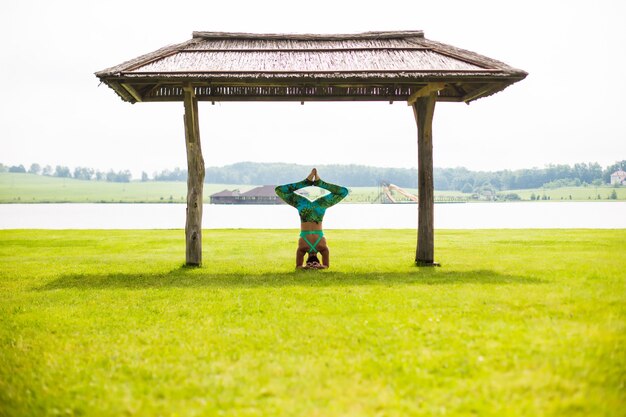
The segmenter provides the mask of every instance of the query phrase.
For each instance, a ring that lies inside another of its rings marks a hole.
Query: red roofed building
[[[237,204],[236,199],[240,194],[239,190],[232,190],[234,191],[227,190],[223,190],[210,196],[210,204]]]
[[[210,200],[211,204],[285,204],[276,194],[274,185],[264,185],[250,190],[244,193],[241,193],[237,190],[231,191],[225,190],[210,196]]]
[[[614,184],[622,185],[626,185],[626,172],[620,169],[612,174],[611,173],[610,181],[611,185],[616,185]]]

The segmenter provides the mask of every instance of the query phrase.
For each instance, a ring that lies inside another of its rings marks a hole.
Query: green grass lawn
[[[379,416],[624,416],[626,412],[626,230],[505,230],[436,232],[436,258],[442,268],[417,268],[412,264],[416,232],[408,230],[327,231],[333,258],[329,271],[293,271],[296,230],[206,230],[204,236],[204,268],[184,269],[184,231],[0,231],[0,416]]]

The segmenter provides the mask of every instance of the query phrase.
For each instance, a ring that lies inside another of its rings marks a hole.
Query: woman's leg
[[[330,252],[325,237],[323,237],[320,241],[317,246],[317,250],[318,250],[322,257],[322,263],[327,269],[330,265],[330,259],[329,261]]]
[[[309,246],[304,240],[303,238],[300,238],[298,242],[298,246],[296,254],[296,267],[302,267],[304,262],[304,257],[307,252],[308,252]]]

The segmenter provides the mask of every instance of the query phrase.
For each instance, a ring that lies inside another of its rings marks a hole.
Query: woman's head
[[[321,263],[319,259],[316,255],[316,254],[309,253],[308,257],[306,262],[307,266],[316,264],[320,265]]]

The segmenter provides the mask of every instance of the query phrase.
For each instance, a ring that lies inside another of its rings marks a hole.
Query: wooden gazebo
[[[526,77],[526,72],[478,54],[426,39],[421,30],[330,35],[312,34],[265,34],[194,32],[191,40],[167,47],[96,73],[98,78],[113,89],[126,102],[183,101],[185,111],[184,120],[188,165],[188,182],[186,236],[186,261],[188,265],[199,265],[202,259],[201,236],[204,166],[200,142],[197,101],[406,101],[413,109],[417,125],[418,151],[418,235],[415,262],[420,265],[434,265],[432,121],[436,101],[470,102],[493,94]]]

